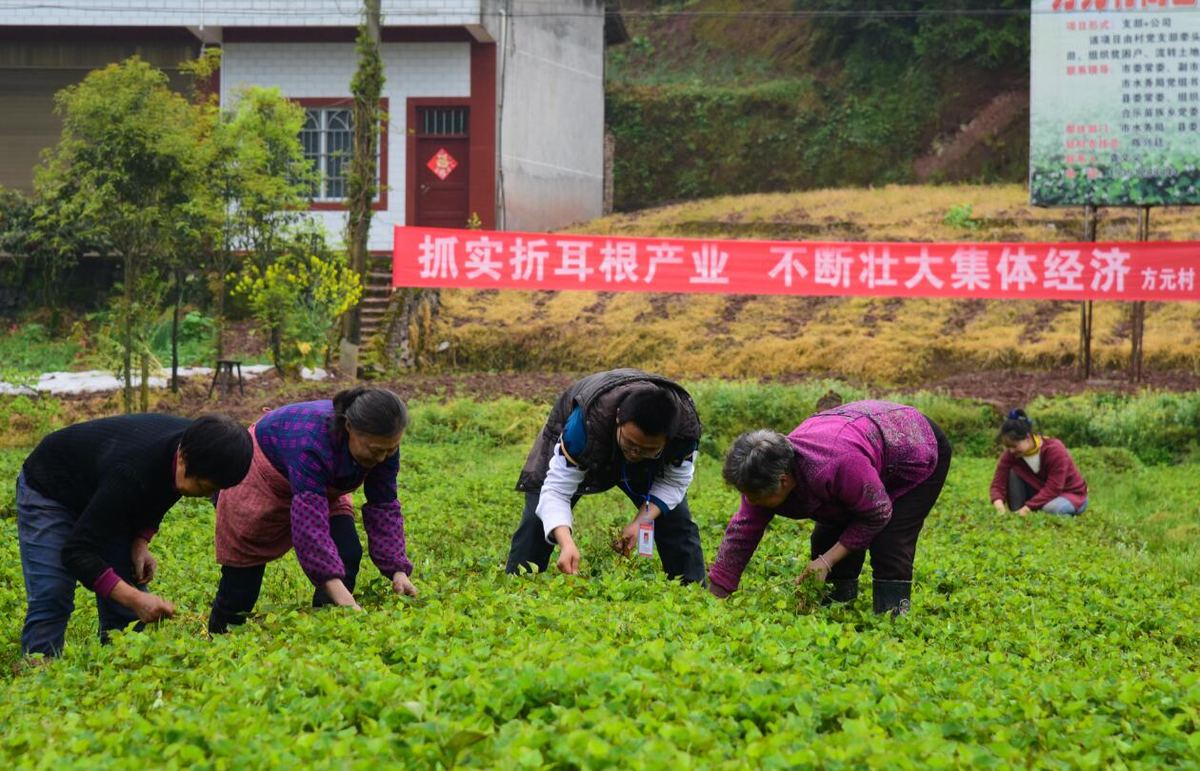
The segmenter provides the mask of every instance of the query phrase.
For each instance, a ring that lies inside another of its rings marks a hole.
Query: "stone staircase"
[[[378,332],[386,314],[392,294],[392,259],[390,255],[380,256],[373,255],[368,258],[363,297],[361,303],[362,336],[364,341]]]

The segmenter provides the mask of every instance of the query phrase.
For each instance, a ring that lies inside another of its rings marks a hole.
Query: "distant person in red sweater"
[[[1035,433],[1031,419],[1021,410],[1015,409],[1009,412],[1000,430],[1000,440],[1006,450],[1000,458],[990,488],[990,499],[999,514],[1010,510],[1022,516],[1038,510],[1048,513],[1075,516],[1085,512],[1088,501],[1087,485],[1061,440]]]

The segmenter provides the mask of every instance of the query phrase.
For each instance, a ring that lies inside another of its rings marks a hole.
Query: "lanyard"
[[[629,481],[627,472],[628,466],[628,462],[622,457],[621,466],[621,470],[622,482],[626,490],[632,495],[636,494]],[[641,508],[643,508],[650,503],[649,485],[647,491],[643,496],[643,502]]]
[[[650,497],[648,489],[641,507],[639,507],[638,522],[638,538],[637,553],[643,557],[652,557],[654,552],[654,522],[644,513],[646,508],[650,503]],[[635,495],[627,474],[628,463],[622,458],[621,474],[624,486],[629,495]],[[651,474],[651,483],[654,478]]]

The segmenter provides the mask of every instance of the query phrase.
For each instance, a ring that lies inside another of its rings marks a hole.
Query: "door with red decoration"
[[[465,228],[470,217],[469,204],[469,123],[468,106],[441,107],[429,106],[416,109],[416,156],[417,166],[415,198],[415,226]]]

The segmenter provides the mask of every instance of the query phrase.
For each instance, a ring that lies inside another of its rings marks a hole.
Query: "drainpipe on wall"
[[[496,177],[497,229],[502,231],[507,229],[507,204],[505,190],[503,144],[505,113],[506,76],[509,57],[510,37],[510,24],[512,5],[512,0],[504,0],[500,9],[501,23],[499,50],[500,66],[497,106]]]

